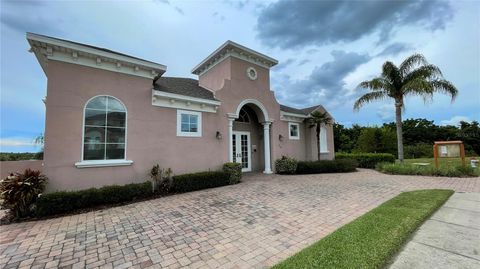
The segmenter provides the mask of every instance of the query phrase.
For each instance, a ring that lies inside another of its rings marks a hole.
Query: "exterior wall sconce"
[[[280,133],[279,137],[279,141],[283,142],[284,138]]]
[[[220,140],[222,139],[222,135],[218,130],[216,133],[216,138]]]

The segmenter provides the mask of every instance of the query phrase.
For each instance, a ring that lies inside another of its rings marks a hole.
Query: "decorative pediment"
[[[161,64],[155,63],[112,51],[104,49],[69,41],[31,33],[27,33],[27,39],[31,47],[30,51],[35,54],[43,70],[47,74],[46,69],[49,60],[54,60],[74,64],[121,73],[153,79],[158,76],[166,72],[166,66]]]
[[[260,53],[243,46],[231,41],[228,41],[225,43],[211,54],[199,64],[193,68],[192,73],[199,76],[203,74],[211,68],[221,62],[225,59],[229,57],[233,57],[244,60],[251,63],[261,66],[268,69],[277,64],[279,62],[272,58]]]

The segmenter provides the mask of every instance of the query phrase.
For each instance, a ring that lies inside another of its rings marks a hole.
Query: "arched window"
[[[242,108],[239,113],[239,117],[236,120],[237,122],[250,123],[250,118],[248,112],[243,108]]]
[[[329,151],[328,152],[327,134],[327,128],[324,126],[326,125],[322,125],[320,129],[320,152],[323,153],[328,153]]]
[[[122,102],[115,98],[110,96],[96,96],[88,101],[85,108],[84,115],[84,124],[83,157],[83,161],[92,160],[125,160],[126,130],[126,109]]]

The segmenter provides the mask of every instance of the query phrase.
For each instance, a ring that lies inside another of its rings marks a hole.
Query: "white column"
[[[270,147],[270,122],[264,122],[263,124],[262,122],[264,129],[264,154],[265,168],[263,172],[263,173],[267,174],[271,174],[272,172],[271,168]]]
[[[234,119],[232,118],[228,118],[228,133],[229,149],[228,154],[229,152],[229,162],[233,162],[233,142],[232,138],[233,134],[233,123]]]

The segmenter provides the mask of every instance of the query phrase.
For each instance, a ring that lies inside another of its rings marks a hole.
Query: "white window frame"
[[[320,135],[319,139],[320,147],[320,153],[329,153],[328,144],[328,130],[326,126],[322,124],[321,127]]]
[[[288,129],[289,139],[292,140],[299,140],[300,138],[300,125],[299,123],[289,122],[288,125]],[[297,136],[292,136],[291,133],[291,126],[297,126]]]
[[[177,136],[182,137],[201,137],[202,135],[202,112],[183,110],[177,110]],[[184,114],[193,115],[198,117],[197,122],[197,132],[182,132],[181,129],[181,118],[182,114]]]
[[[113,96],[109,95],[97,95],[92,97],[84,104],[83,113],[82,135],[81,150],[81,161],[74,163],[77,168],[99,167],[120,166],[124,166],[133,164],[133,160],[127,160],[126,155],[127,157],[128,127],[128,112],[127,108],[123,102],[119,99]],[[116,100],[122,104],[125,110],[125,141],[124,158],[122,159],[94,160],[84,160],[84,153],[85,127],[86,107],[91,101],[98,97],[110,97]]]

